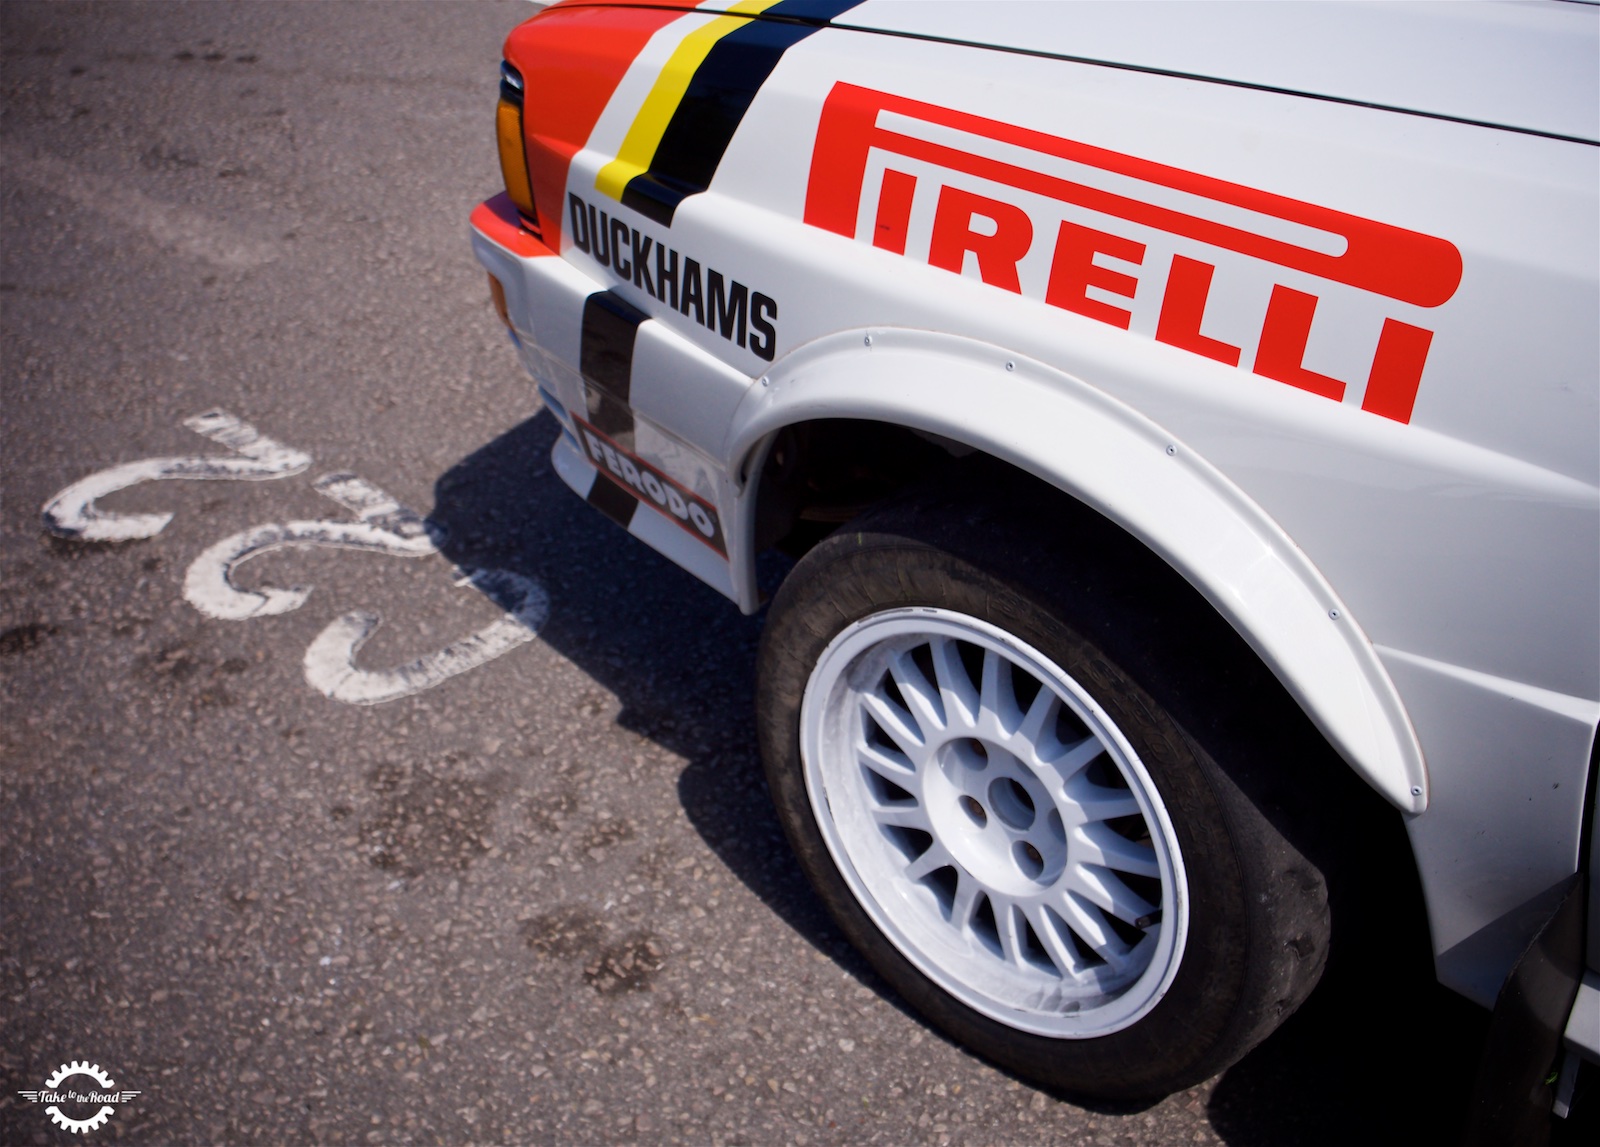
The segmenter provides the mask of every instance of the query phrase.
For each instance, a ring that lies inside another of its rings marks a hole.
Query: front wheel
[[[1183,858],[1168,813],[1136,749],[1088,691],[1049,657],[996,625],[950,609],[922,606],[880,610],[848,624],[822,651],[804,693],[800,719],[801,756],[812,818],[845,884],[874,925],[921,973],[966,1006],[1014,1029],[1044,1036],[1091,1039],[1135,1024],[1164,996],[1180,963],[1189,922]]]
[[[802,866],[841,927],[884,977],[928,1018],[967,1045],[1030,1079],[1085,1095],[1126,1099],[1157,1095],[1207,1078],[1257,1043],[1311,991],[1326,955],[1328,923],[1323,881],[1247,793],[1252,766],[1219,763],[1261,755],[1236,736],[1241,721],[1193,719],[1217,682],[1198,679],[1193,655],[1163,656],[1145,608],[1112,578],[1082,575],[1094,560],[1040,561],[1041,531],[967,506],[901,505],[823,543],[798,563],[772,605],[761,653],[758,716],[770,788]],[[1235,743],[1208,744],[1225,728]],[[1139,652],[1117,656],[1130,639]]]

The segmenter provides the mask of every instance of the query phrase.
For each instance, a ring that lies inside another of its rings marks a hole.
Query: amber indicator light
[[[494,309],[502,321],[508,328],[512,328],[504,288],[501,282],[492,274],[488,275],[489,288]]]
[[[500,96],[496,114],[496,130],[502,175],[507,193],[523,218],[524,225],[538,233],[537,216],[527,166],[523,123],[524,91],[522,77],[515,67],[503,62],[501,66]]]

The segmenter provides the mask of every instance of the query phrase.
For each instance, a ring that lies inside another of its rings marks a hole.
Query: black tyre
[[[857,521],[804,556],[775,596],[763,638],[757,692],[759,732],[771,793],[804,870],[845,934],[916,1009],[955,1039],[1022,1076],[1066,1092],[1109,1099],[1151,1098],[1211,1077],[1260,1041],[1310,993],[1326,961],[1329,921],[1324,877],[1294,844],[1293,760],[1283,759],[1293,720],[1271,696],[1276,685],[1239,641],[1181,582],[1115,529],[1080,508],[1047,515],[1017,511],[1028,491],[989,481],[990,498],[974,501],[970,469],[952,483]]]

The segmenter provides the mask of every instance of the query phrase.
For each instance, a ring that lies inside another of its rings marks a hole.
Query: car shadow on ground
[[[620,530],[568,491],[550,465],[550,450],[560,432],[553,416],[542,411],[457,463],[437,480],[431,519],[449,530],[442,552],[459,565],[506,569],[543,582],[553,606],[540,636],[619,700],[618,723],[688,761],[676,788],[692,826],[733,874],[804,939],[902,1011],[911,1012],[838,933],[795,865],[765,790],[753,729],[753,675],[762,617],[746,617],[721,596]],[[1397,976],[1393,962],[1326,984],[1267,1041],[1221,1077],[1211,1092],[1207,1113],[1216,1132],[1229,1145],[1457,1142],[1486,1028],[1488,1014],[1438,986],[1416,966]],[[761,570],[765,589],[774,589],[788,565],[776,557]],[[1090,1105],[1107,1114],[1132,1113],[1136,1106]]]
[[[1452,992],[1413,973],[1405,985],[1389,985],[1376,992],[1358,982],[1326,982],[1281,1028],[1220,1078],[1209,1099],[1208,1114],[1219,1137],[1234,1147],[1262,1145],[1452,1144],[1461,1142],[1476,1069],[1488,1030],[1489,1013]]]
[[[552,608],[539,638],[578,666],[621,703],[616,723],[688,761],[678,780],[678,794],[692,826],[735,876],[802,936],[859,978],[887,992],[833,926],[792,860],[761,777],[754,727],[753,674],[762,618],[743,616],[731,602],[624,532],[569,491],[550,466],[550,451],[560,432],[554,417],[543,410],[447,470],[435,483],[435,505],[428,518],[448,531],[440,552],[460,566],[504,569],[540,581],[549,593]],[[788,563],[775,557],[763,565],[764,580],[776,585]]]

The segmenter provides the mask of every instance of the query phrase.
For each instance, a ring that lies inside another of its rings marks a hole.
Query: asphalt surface
[[[491,125],[499,44],[527,5],[33,5],[0,6],[0,333],[3,337],[0,564],[0,1142],[504,1142],[1245,1144],[1445,1141],[1460,1118],[1483,1035],[1483,1016],[1422,982],[1376,997],[1320,994],[1272,1040],[1220,1079],[1141,1109],[1091,1109],[1034,1089],[954,1046],[911,1014],[841,941],[793,867],[760,783],[750,716],[752,661],[760,624],[628,538],[566,491],[547,463],[554,433],[493,314],[466,236],[469,209],[498,188]],[[241,567],[240,585],[312,588],[300,609],[238,621],[207,617],[185,599],[186,571],[215,542],[264,523],[355,519],[311,484],[337,470],[353,473],[449,530],[441,554],[407,557],[321,548],[278,549]],[[537,636],[490,662],[387,705],[346,705],[307,684],[304,652],[331,621],[358,608],[383,619],[357,663],[379,669],[431,654],[499,618],[502,609],[455,574],[457,567],[506,569],[545,588],[550,610]],[[98,471],[137,459],[228,454],[183,423],[217,408],[313,459],[301,473],[268,481],[152,481],[104,498],[103,511],[172,513],[171,523],[148,540],[93,544],[48,537],[39,510],[54,494]],[[120,1095],[103,1127],[74,1136],[25,1095],[79,1060],[112,1076]]]

